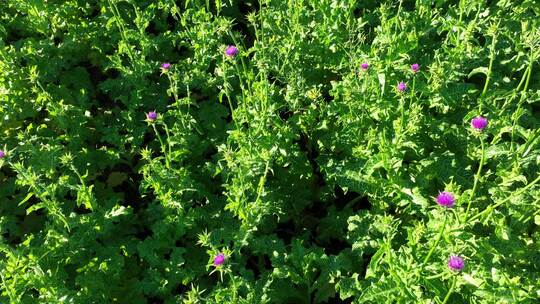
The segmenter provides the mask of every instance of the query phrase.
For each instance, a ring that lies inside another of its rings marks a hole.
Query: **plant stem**
[[[446,274],[444,272],[434,275],[426,277],[425,278],[426,280],[430,280],[444,276]]]
[[[449,299],[450,295],[452,294],[456,284],[456,280],[457,280],[455,276],[454,277],[452,281],[452,284],[442,303],[440,304],[446,304]]]
[[[479,111],[482,112],[482,108],[484,100],[485,95],[489,84],[492,72],[493,63],[495,58],[495,48],[497,40],[497,35],[496,31],[493,35],[492,39],[492,43],[490,49],[490,58],[488,72],[486,76],[486,81],[483,90],[481,94],[480,99]]]
[[[233,284],[233,302],[236,303],[237,297],[237,288],[238,288],[236,284],[236,281],[233,276],[231,272],[229,272],[229,275],[231,280]]]
[[[410,101],[411,101],[410,103],[412,104],[415,92],[415,86],[416,80],[416,76],[413,76],[413,82],[411,92],[411,96]]]
[[[522,91],[521,92],[521,97],[516,110],[514,113],[514,118],[512,127],[511,138],[511,146],[510,151],[514,152],[515,132],[517,122],[520,116],[521,108],[526,96],[526,92],[528,88],[529,83],[531,76],[532,70],[533,58],[530,58],[529,66],[528,67],[526,71],[526,75],[527,75],[524,87]],[[518,158],[514,155],[515,159],[516,162]]]
[[[163,125],[166,132],[167,139],[168,155],[167,160],[172,154],[171,143],[170,134],[167,125],[164,123]]]
[[[405,130],[405,115],[404,111],[405,103],[405,99],[404,95],[402,95],[400,101],[400,112],[401,118],[400,122],[399,139],[401,140],[402,137]]]
[[[481,171],[484,164],[485,158],[485,152],[484,141],[483,136],[480,136],[481,148],[481,155],[480,162],[474,181],[473,188],[469,197],[469,201],[467,207],[463,220],[463,222],[467,222],[468,214],[470,210],[471,204],[475,194],[480,176]]]
[[[430,250],[427,255],[422,264],[424,266],[428,261],[441,239],[445,229],[447,221],[448,216],[445,216],[444,219],[443,225],[442,225],[436,240],[435,242],[430,249]]]
[[[155,132],[157,137],[158,137],[161,147],[162,152],[164,155],[166,163],[166,168],[170,169],[169,160],[168,158],[166,146],[164,144],[160,135],[159,134],[155,125],[155,123],[152,123],[152,126]]]
[[[488,211],[493,210],[499,206],[505,203],[511,199],[516,195],[518,195],[524,192],[530,188],[539,181],[540,181],[540,174],[538,177],[526,186],[518,191],[514,194],[509,196],[505,199],[496,204],[491,207],[486,209],[472,217],[471,217],[470,221],[472,222],[474,220],[478,218]]]

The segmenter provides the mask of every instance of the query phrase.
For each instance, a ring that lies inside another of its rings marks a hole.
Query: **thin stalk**
[[[155,133],[159,140],[161,147],[162,153],[164,154],[166,163],[166,168],[168,168],[169,170],[170,167],[168,155],[166,147],[163,142],[161,137],[159,134],[155,125],[155,123],[152,123],[152,126],[155,132]]]
[[[269,165],[270,161],[269,160],[266,162],[265,169],[263,176],[260,178],[258,187],[257,192],[257,197],[255,201],[256,202],[258,202],[264,189],[264,185],[266,181],[266,177],[269,170]]]
[[[399,19],[402,8],[402,0],[400,0],[399,3],[397,12],[396,17],[396,22],[394,22],[394,29],[397,33],[398,32],[397,27],[400,27],[400,31],[401,29],[401,22],[399,22]]]
[[[366,98],[365,92],[366,94],[367,89],[367,85],[369,73],[370,72],[366,71],[365,72],[363,76],[363,86],[362,91],[364,98],[364,102]]]
[[[244,110],[245,113],[247,113],[246,96],[246,89],[244,88],[248,87],[247,84],[245,86],[242,75],[238,66],[238,64],[235,60],[233,63],[233,64],[238,77],[241,89],[242,95],[242,106]],[[248,89],[252,95],[250,96],[253,96],[252,91]],[[245,70],[245,65],[244,67],[244,72]],[[242,64],[243,66],[243,62],[242,60]]]
[[[467,207],[463,220],[463,222],[466,222],[468,217],[468,213],[469,213],[472,201],[474,198],[475,193],[477,188],[478,182],[480,178],[480,174],[484,164],[485,158],[485,152],[484,141],[483,136],[480,136],[481,148],[481,155],[480,162],[474,181],[473,188],[469,197],[469,201]]]
[[[177,84],[176,77],[173,77],[170,72],[167,72],[167,76],[169,81],[169,87],[171,94],[172,94],[175,101],[176,106],[181,117],[180,123],[181,122],[183,128],[186,129],[185,123],[184,121],[185,119],[183,113],[181,109],[180,102],[177,91]],[[189,87],[187,91],[189,98]],[[176,75],[177,74],[173,75],[176,76]]]
[[[426,277],[425,278],[426,280],[430,280],[438,278],[443,276],[446,274],[443,272],[435,275],[434,275]]]
[[[233,293],[233,303],[236,303],[237,301],[237,285],[236,281],[233,276],[231,271],[230,273],[229,271],[229,275],[231,280],[233,284],[233,289],[232,287]]]
[[[534,145],[536,141],[537,140],[538,140],[540,133],[540,129],[537,129],[536,132],[531,135],[525,144],[521,146],[519,151],[518,154],[521,154],[522,157],[525,157],[530,151]]]
[[[514,146],[515,128],[520,115],[521,108],[526,96],[526,92],[528,88],[532,72],[532,66],[533,62],[532,57],[529,64],[529,65],[527,69],[527,75],[524,87],[522,91],[521,92],[521,97],[516,110],[514,113],[514,118],[512,127],[511,140],[511,149],[510,149],[513,153],[514,149]]]
[[[116,23],[119,29],[120,34],[122,38],[122,39],[126,45],[126,48],[132,64],[135,64],[133,53],[132,54],[131,49],[129,46],[127,37],[125,34],[126,30],[125,30],[123,22],[121,22],[121,16],[116,5],[113,0],[108,0],[111,10],[116,19]]]
[[[225,94],[227,98],[228,102],[231,112],[231,116],[235,124],[237,130],[238,129],[239,129],[237,121],[235,117],[235,114],[234,109],[232,104],[230,95],[229,95],[227,91]]]
[[[405,130],[405,98],[403,94],[402,93],[400,100],[400,125],[397,144],[399,144],[404,136],[403,134]]]
[[[401,123],[401,128],[403,129],[404,120],[405,120],[404,106],[405,100],[404,96],[401,96],[400,101],[400,107]]]
[[[458,46],[459,47],[461,43],[461,38],[460,40],[461,34],[461,27],[463,16],[463,5],[462,0],[460,0],[459,5],[458,3],[459,9],[459,17],[457,29],[456,40],[456,46]]]
[[[230,109],[231,116],[237,130],[239,127],[232,102],[231,96],[229,93],[229,84],[227,80],[227,75],[223,75],[223,91],[227,99],[228,104]],[[221,70],[226,71],[225,63],[226,62],[222,61]],[[224,97],[222,96],[224,95],[220,94],[220,98]],[[221,98],[220,101],[221,103]]]
[[[484,100],[485,95],[487,91],[491,77],[494,59],[495,59],[495,47],[497,40],[497,36],[496,31],[493,35],[492,42],[490,49],[490,58],[488,72],[486,76],[486,81],[482,92],[480,98],[480,102],[479,109],[481,113]]]
[[[518,195],[526,191],[538,182],[540,181],[540,173],[539,176],[534,180],[526,186],[518,191],[514,194],[509,196],[505,199],[494,205],[493,206],[486,209],[472,217],[469,221],[470,222],[471,222],[480,217],[485,213],[492,210],[505,203],[517,195]]]
[[[522,216],[520,219],[520,222],[525,223],[526,223],[538,214],[540,213],[540,208],[536,208],[538,209],[533,213],[526,217],[522,220],[521,221]],[[531,204],[531,205],[535,206],[540,202],[540,198],[538,198],[538,199]]]
[[[411,92],[411,99],[410,97],[411,104],[412,104],[415,92],[415,86],[416,80],[416,76],[413,77],[413,82]]]
[[[247,72],[248,70],[245,62],[243,56],[238,56],[239,59],[242,66],[242,69],[247,79],[248,80],[252,80],[252,77],[249,76]],[[231,38],[236,46],[239,46],[240,44],[235,38],[235,37],[230,30],[228,33]],[[243,84],[241,75],[235,61],[235,67],[237,70],[238,76],[241,83],[242,84]],[[253,95],[253,94],[251,86],[250,87],[248,82],[245,86],[250,93],[252,97]]]
[[[518,85],[515,90],[516,93],[520,91],[521,87],[525,82],[528,77],[528,75],[532,66],[532,61],[531,61],[526,69],[526,70],[523,75]]]
[[[442,303],[440,304],[446,304],[449,299],[451,294],[452,294],[455,287],[456,283],[457,280],[455,276],[454,277],[452,281],[452,284]]]
[[[447,221],[448,216],[445,216],[444,219],[443,225],[442,225],[436,240],[435,242],[430,249],[430,250],[427,255],[422,264],[424,266],[428,261],[441,239],[445,229]]]
[[[164,122],[164,128],[166,133],[167,139],[168,154],[169,158],[172,154],[170,134],[168,128],[166,124]]]
[[[507,98],[505,102],[500,109],[499,113],[503,113],[504,112],[506,108],[521,90],[521,87],[525,82],[528,76],[530,69],[532,69],[532,62],[530,62],[527,68],[526,68],[518,85],[513,91],[511,97]]]

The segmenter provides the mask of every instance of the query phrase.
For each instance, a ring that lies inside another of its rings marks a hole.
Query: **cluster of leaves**
[[[132,0],[0,1],[0,149],[6,153],[0,160],[0,301],[12,303],[536,303],[540,298],[540,75],[540,8],[534,0],[465,1],[253,0],[136,1]],[[456,205],[450,209],[436,205],[434,197],[442,190],[456,194]],[[469,123],[478,114],[488,118],[490,125],[482,132],[473,131]],[[450,255],[463,256],[466,267],[459,273],[446,266]],[[239,48],[235,57],[224,54],[228,44]],[[149,111],[157,111],[157,120],[144,119]],[[395,90],[398,82],[407,83],[406,92]],[[218,253],[225,256],[224,263],[213,262]],[[413,63],[419,63],[419,72],[410,71]]]

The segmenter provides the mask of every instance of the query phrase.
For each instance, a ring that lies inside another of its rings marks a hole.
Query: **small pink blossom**
[[[471,120],[471,126],[475,129],[481,131],[487,127],[488,125],[488,120],[485,118],[481,116],[477,116]]]
[[[464,260],[459,256],[454,256],[450,256],[450,257],[448,261],[448,266],[451,270],[456,271],[461,271],[464,267]]]
[[[225,255],[222,253],[217,254],[214,258],[214,264],[215,266],[219,266],[223,264],[225,261]]]
[[[443,191],[444,192],[440,192],[436,199],[437,203],[442,206],[450,208],[454,206],[455,202],[455,198],[453,194],[451,192]]]
[[[150,111],[152,112],[148,112],[146,115],[147,120],[152,122],[156,120],[158,115],[156,111]]]
[[[239,52],[237,47],[233,45],[231,45],[227,47],[225,51],[225,55],[229,57],[235,57],[238,53]]]
[[[399,92],[403,92],[406,91],[407,87],[407,86],[405,82],[400,82],[399,84],[398,82],[397,89]]]

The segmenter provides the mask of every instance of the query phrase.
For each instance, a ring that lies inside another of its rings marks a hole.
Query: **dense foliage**
[[[539,303],[540,291],[540,8],[536,0],[407,0],[399,1],[353,0],[154,0],[2,0],[0,10],[0,303]]]

